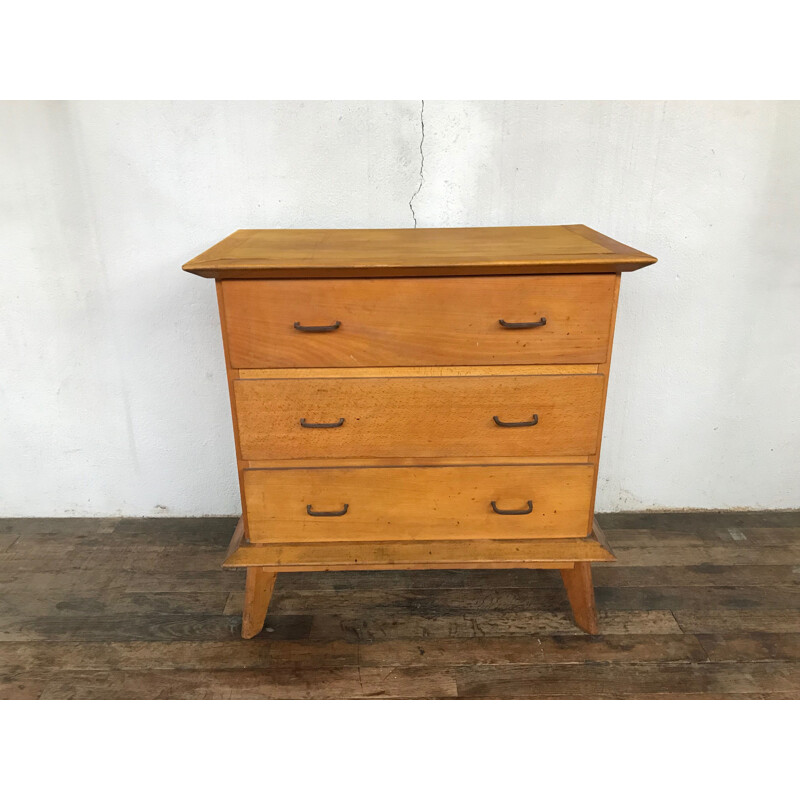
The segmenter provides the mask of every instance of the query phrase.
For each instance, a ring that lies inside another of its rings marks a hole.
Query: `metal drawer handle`
[[[326,332],[333,331],[339,328],[341,325],[341,321],[337,321],[330,325],[316,326],[305,326],[298,322],[294,322],[294,329],[303,332]]]
[[[533,414],[532,420],[528,421],[512,422],[504,422],[499,419],[498,416],[493,416],[493,420],[497,426],[511,428],[536,426],[534,425],[538,424],[539,419],[537,414]]]
[[[349,504],[345,503],[341,511],[313,511],[311,503],[307,505],[306,509],[309,516],[318,517],[338,517],[343,516],[348,512]]]
[[[498,320],[500,325],[505,328],[512,329],[525,329],[541,327],[545,325],[547,321],[545,317],[541,317],[539,321],[531,322],[511,323],[504,320]]]
[[[329,423],[310,423],[306,421],[306,418],[301,418],[300,423],[301,427],[306,428],[337,428],[342,426],[345,422],[345,418],[340,418],[337,422]]]
[[[523,509],[518,509],[504,510],[498,508],[495,501],[491,501],[491,506],[494,513],[501,515],[526,515],[531,513],[533,509],[533,504],[531,500],[527,500],[527,508]]]

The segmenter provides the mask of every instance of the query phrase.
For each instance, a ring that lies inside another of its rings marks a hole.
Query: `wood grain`
[[[240,617],[225,616],[218,612],[211,614],[190,614],[185,612],[172,614],[148,614],[126,613],[106,615],[66,616],[58,613],[46,616],[16,616],[0,617],[0,641],[66,641],[95,642],[118,641],[238,641],[241,633]],[[267,617],[266,625],[272,629],[271,637],[296,639],[308,637],[314,619],[309,615],[282,615],[274,619]]]
[[[761,566],[793,566],[800,565],[800,544],[781,547],[746,547],[726,545],[711,545],[678,547],[619,545],[614,545],[614,553],[625,567],[685,567],[709,565],[720,566],[756,565]]]
[[[800,616],[796,608],[784,609],[726,609],[712,608],[700,611],[696,610],[677,610],[673,612],[682,629],[691,633],[800,633]]]
[[[237,521],[234,517],[187,519],[0,519],[0,533],[9,540],[0,557],[0,698],[71,697],[195,697],[431,697],[630,698],[800,699],[800,634],[797,597],[800,584],[800,513],[733,512],[725,513],[599,515],[610,542],[623,555],[620,562],[593,565],[600,634],[586,637],[573,623],[556,570],[470,569],[466,570],[290,572],[279,574],[263,631],[252,640],[242,641],[238,611],[243,605],[244,575],[215,570]],[[547,547],[550,539],[525,543]],[[243,544],[236,552],[263,546]],[[745,538],[730,538],[731,527]]]
[[[234,532],[227,549],[226,554],[226,558],[238,549],[245,541],[244,518],[240,517],[235,527]]]
[[[589,512],[590,525],[594,517],[598,475],[599,477],[599,462],[602,442],[603,428],[610,369],[619,293],[622,275],[618,274],[615,278],[613,293],[612,307],[610,316],[607,343],[607,349],[603,359],[604,363],[604,374],[600,418],[596,431],[596,445],[592,452],[594,456],[593,461],[595,468],[593,483],[591,493],[591,500]]]
[[[598,630],[598,622],[594,591],[592,582],[591,565],[585,562],[577,562],[572,568],[560,570],[575,621],[581,629],[590,634],[596,634]]]
[[[234,369],[257,368],[315,368],[399,366],[602,363],[606,356],[616,276],[603,274],[573,277],[555,276],[413,279],[222,281],[229,366]],[[546,325],[530,329],[506,329],[499,324],[500,319],[510,323],[533,322],[545,317]],[[341,325],[338,329],[323,333],[306,333],[294,329],[295,322],[308,326]]]
[[[349,612],[356,608],[365,607],[401,610],[413,608],[420,613],[483,611],[489,610],[514,612],[525,611],[567,610],[569,606],[567,595],[557,582],[544,584],[529,572],[527,586],[522,580],[514,587],[503,587],[501,582],[484,582],[478,576],[458,587],[405,588],[401,587],[383,588],[372,583],[366,588],[353,587],[349,591],[293,588],[291,582],[283,583],[270,608],[276,613]],[[646,608],[654,610],[701,611],[705,608],[728,609],[798,611],[797,591],[793,593],[781,587],[743,587],[741,601],[734,598],[738,587],[660,587],[600,587],[596,589],[597,603],[606,610],[632,610]],[[224,613],[241,613],[243,597],[242,591],[230,592]]]
[[[262,567],[249,567],[247,570],[244,599],[242,614],[242,638],[247,639],[252,638],[262,630],[266,617],[267,611],[274,586],[277,574]]]
[[[477,462],[482,465],[551,465],[556,461],[560,464],[576,464],[591,465],[591,456],[582,455],[578,456],[561,455],[557,457],[533,455],[529,456],[483,456],[478,459],[471,457],[417,457],[351,458],[342,457],[334,459],[337,467],[420,467],[443,466],[475,466]],[[331,467],[331,458],[299,458],[244,460],[239,463],[243,469],[300,468],[322,468]]]
[[[224,561],[225,567],[267,566],[280,572],[291,571],[382,569],[413,569],[524,568],[566,568],[570,565],[564,560],[610,561],[614,558],[595,538],[588,537],[583,539],[560,539],[435,541],[357,542],[278,545],[254,544],[242,545]]]
[[[745,661],[800,661],[800,632],[779,633],[763,632],[737,633],[729,633],[698,635],[697,638],[710,661],[740,662]]]
[[[242,478],[243,474],[242,458],[239,437],[239,427],[233,386],[236,375],[231,366],[230,345],[228,339],[228,332],[227,315],[221,281],[216,281],[215,283],[222,338],[232,422],[239,483],[239,491],[242,514],[242,535],[245,540],[249,537],[248,528],[248,516]]]
[[[602,515],[604,528],[612,530],[644,530],[653,533],[664,531],[680,532],[718,537],[721,533],[728,533],[731,528],[771,530],[776,533],[783,529],[794,529],[800,539],[800,511],[705,511],[683,512],[670,511],[668,512],[630,512],[608,513]]]
[[[60,669],[78,671],[143,671],[177,669],[207,671],[221,669],[261,669],[295,667],[310,669],[350,666],[403,667],[458,666],[489,664],[579,664],[591,661],[606,663],[693,663],[705,661],[709,637],[697,637],[682,634],[630,633],[590,637],[558,634],[531,636],[476,636],[469,638],[442,638],[392,639],[371,642],[284,640],[262,637],[233,647],[227,642],[180,641],[162,642],[0,642],[0,662],[6,672],[13,673],[47,670],[57,663]],[[722,660],[737,661],[744,646],[748,653],[766,659],[765,645],[755,645],[756,635],[742,641],[730,639],[727,646],[737,648],[731,659],[721,652]],[[767,646],[779,657],[799,660],[797,647],[784,636]]]
[[[454,640],[491,637],[525,637],[529,639],[543,635],[586,636],[575,624],[570,611],[521,611],[513,614],[489,611],[446,614],[417,614],[412,608],[399,615],[397,610],[387,611],[376,610],[368,615],[362,613],[340,614],[314,614],[309,639],[315,641],[345,641],[369,643],[379,641],[393,641],[411,639],[447,639]],[[681,630],[670,611],[650,611],[603,612],[598,612],[600,633],[606,635],[681,634]]]
[[[429,671],[422,668],[393,669],[345,667],[306,669],[291,667],[270,669],[233,670],[225,669],[207,672],[185,670],[103,671],[49,673],[49,680],[42,686],[39,682],[46,676],[34,673],[26,676],[26,683],[35,685],[41,699],[236,699],[290,699],[389,698],[456,697],[455,677],[439,670]]]
[[[739,664],[584,664],[570,668],[527,666],[484,666],[460,673],[457,679],[459,698],[631,698],[720,695],[731,696],[778,692],[800,699],[800,664],[756,664]]]
[[[604,377],[599,375],[575,376],[508,376],[504,377],[236,380],[234,384],[242,459],[444,457],[558,456],[592,454],[597,445]],[[502,422],[532,422],[535,414],[536,424],[529,427],[504,427],[496,425],[494,416]],[[338,424],[339,428],[306,428],[303,424]]]
[[[216,278],[233,420],[243,515],[225,563],[248,564],[242,636],[249,637],[261,628],[276,575],[263,560],[277,558],[252,544],[349,543],[347,554],[331,563],[329,553],[304,553],[322,560],[318,569],[364,569],[366,562],[395,568],[398,552],[374,552],[392,542],[513,541],[534,538],[571,540],[558,555],[476,562],[468,544],[456,560],[398,561],[400,568],[443,566],[530,567],[538,563],[561,569],[579,624],[594,632],[594,599],[585,546],[599,548],[604,559],[612,554],[599,529],[592,531],[603,408],[621,271],[654,263],[655,259],[581,225],[538,227],[408,230],[240,230],[183,266],[188,271]]]
[[[248,369],[234,370],[236,377],[245,380],[289,378],[404,378],[427,377],[456,377],[526,375],[562,375],[595,374],[600,371],[600,364],[521,364],[523,365],[435,366],[391,367],[362,367],[274,369]]]
[[[539,634],[535,636],[490,636],[454,639],[446,638],[403,639],[360,643],[359,658],[361,664],[381,666],[457,666],[517,664],[581,664],[592,661],[606,663],[691,663],[706,660],[705,651],[695,637],[679,634],[638,634],[631,633],[588,637],[579,635]],[[281,646],[295,647],[298,643],[281,642]]]
[[[184,270],[206,277],[224,278],[345,277],[460,274],[569,273],[633,270],[655,262],[655,258],[604,236],[583,225],[475,228],[304,230],[239,230],[184,265]]]
[[[558,538],[585,536],[593,468],[588,465],[490,466],[285,469],[244,470],[244,488],[248,506],[250,540],[255,543],[369,541],[380,542],[407,540]],[[524,515],[501,515],[492,510],[492,501],[502,511],[534,510]],[[343,516],[310,516],[308,508],[317,513],[338,513],[346,508]]]

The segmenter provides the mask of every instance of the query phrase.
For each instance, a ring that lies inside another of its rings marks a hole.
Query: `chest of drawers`
[[[598,631],[590,563],[614,560],[592,515],[620,274],[654,263],[655,259],[580,225],[542,227],[378,230],[240,230],[183,266],[184,270],[216,280],[236,445],[242,513],[223,566],[246,568],[242,635],[248,639],[262,630],[276,574],[282,571],[489,568],[559,568],[577,625],[591,633]]]

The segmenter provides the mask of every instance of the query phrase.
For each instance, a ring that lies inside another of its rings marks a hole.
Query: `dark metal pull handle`
[[[541,317],[539,321],[533,322],[510,323],[503,320],[498,320],[500,325],[505,328],[512,329],[527,329],[545,326],[547,321],[545,317]]]
[[[493,420],[497,426],[502,427],[514,428],[521,427],[527,427],[534,426],[538,423],[539,419],[537,414],[534,414],[531,421],[509,422],[504,422],[499,419],[498,416],[493,416]]]
[[[533,504],[531,500],[527,500],[527,508],[523,509],[518,509],[504,510],[498,508],[495,501],[491,501],[491,506],[494,513],[501,515],[526,515],[531,513],[533,509]]]
[[[337,321],[330,325],[316,326],[305,326],[298,322],[294,322],[294,328],[299,331],[304,332],[327,332],[337,330],[341,325],[341,321]]]
[[[306,428],[337,428],[342,426],[345,422],[345,418],[340,418],[337,422],[329,423],[310,423],[306,421],[306,418],[301,418],[300,423],[301,427]]]
[[[349,504],[345,503],[341,511],[314,511],[311,504],[308,504],[306,508],[308,515],[315,517],[338,517],[343,516],[348,512]]]

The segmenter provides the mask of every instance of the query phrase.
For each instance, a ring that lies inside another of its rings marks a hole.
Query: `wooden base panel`
[[[291,544],[251,544],[241,538],[222,564],[227,568],[262,566],[277,572],[290,572],[371,569],[460,569],[497,567],[516,568],[541,568],[545,565],[558,569],[575,562],[615,561],[614,555],[598,535],[596,522],[591,535],[581,539],[477,540],[369,542],[335,542]]]
[[[597,634],[598,626],[590,562],[615,561],[596,519],[590,536],[580,539],[542,540],[498,540],[398,542],[355,542],[279,545],[251,544],[245,541],[243,521],[239,519],[223,566],[230,568],[245,567],[247,572],[242,630],[242,638],[252,638],[262,630],[277,574],[282,572],[455,569],[559,569],[565,586],[576,624],[587,633]]]

